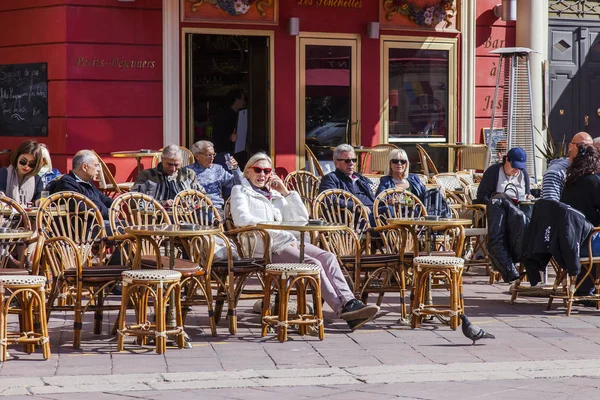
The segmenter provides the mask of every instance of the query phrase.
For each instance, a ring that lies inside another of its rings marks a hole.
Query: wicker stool
[[[7,355],[7,345],[12,344],[25,344],[24,348],[27,353],[33,353],[36,344],[42,346],[44,359],[48,359],[50,355],[50,349],[45,300],[45,292],[46,278],[42,276],[22,275],[5,275],[0,277],[0,303],[2,311],[0,315],[0,361],[5,362]],[[13,299],[17,300],[20,306],[19,310],[20,332],[8,332],[8,314],[18,311],[11,306]],[[10,294],[5,298],[7,289]]]
[[[324,333],[321,296],[320,269],[317,265],[302,263],[278,263],[267,265],[265,271],[264,295],[262,309],[262,329],[261,336],[266,336],[268,326],[276,326],[278,330],[278,338],[281,343],[287,341],[287,334],[288,326],[294,324],[299,326],[299,334],[305,334],[307,325],[313,325],[318,327],[320,340],[324,340]],[[288,305],[290,293],[296,287],[297,303],[297,314],[294,319],[290,319],[288,312]],[[278,316],[271,316],[270,308],[271,286],[275,287],[278,291]],[[308,315],[306,305],[306,290],[311,286],[313,290],[313,300],[314,314]]]
[[[414,272],[414,278],[412,309],[412,318],[411,327],[414,329],[420,324],[423,316],[428,315],[445,316],[450,318],[450,327],[455,330],[459,325],[459,314],[463,313],[464,307],[462,292],[462,276],[464,261],[462,258],[455,257],[435,256],[422,256],[413,258]],[[450,301],[449,305],[425,304],[428,282],[433,276],[440,277],[446,281],[446,286],[449,290],[450,294]]]
[[[181,273],[173,270],[132,270],[122,272],[123,281],[118,337],[117,351],[122,351],[124,347],[124,340],[127,335],[138,336],[138,344],[145,344],[146,336],[155,336],[156,351],[159,355],[166,351],[166,340],[168,334],[176,334],[178,347],[183,348],[185,344],[184,339],[183,322],[181,308],[181,287],[180,283]],[[167,330],[166,321],[166,312],[170,295],[174,291],[175,304],[169,306],[175,307],[176,317],[176,326]],[[130,299],[134,299],[137,319],[137,325],[126,325],[126,310]],[[149,297],[153,298],[155,314],[155,324],[148,323],[147,314],[148,302]]]

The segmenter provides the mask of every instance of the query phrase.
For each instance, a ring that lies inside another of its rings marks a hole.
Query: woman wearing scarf
[[[33,140],[26,140],[11,154],[9,167],[0,168],[0,191],[5,193],[5,195],[20,203],[24,206],[28,203],[33,203],[39,199],[43,188],[42,178],[38,176],[38,172],[41,166],[42,153],[40,144]]]

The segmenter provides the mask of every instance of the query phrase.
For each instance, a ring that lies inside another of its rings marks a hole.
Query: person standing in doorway
[[[217,117],[212,132],[212,141],[219,152],[214,162],[225,167],[226,165],[224,155],[227,153],[234,155],[240,164],[244,165],[247,158],[244,152],[235,153],[235,147],[238,139],[237,130],[239,110],[246,108],[246,96],[244,90],[240,89],[232,89],[227,96],[227,106]]]

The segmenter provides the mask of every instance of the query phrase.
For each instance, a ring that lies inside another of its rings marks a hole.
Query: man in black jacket
[[[72,191],[82,194],[90,199],[99,209],[104,219],[108,221],[109,215],[108,210],[114,200],[100,192],[92,182],[97,177],[101,167],[98,159],[92,151],[88,150],[81,150],[75,154],[72,163],[72,169],[69,173],[62,176],[56,183],[52,189],[52,193],[64,191]]]
[[[502,193],[504,192],[511,197],[524,195],[530,195],[530,181],[529,176],[526,170],[526,153],[522,148],[516,147],[510,150],[501,162],[495,164],[489,167],[484,173],[478,188],[477,195],[474,203],[479,204],[488,204],[493,194],[498,192]],[[515,188],[516,193],[511,190],[504,190],[510,186]]]
[[[370,187],[371,181],[354,170],[357,164],[357,157],[352,146],[345,144],[341,144],[334,149],[333,159],[336,169],[322,178],[318,192],[322,192],[328,189],[342,189],[353,194],[371,211],[375,198],[374,194]]]

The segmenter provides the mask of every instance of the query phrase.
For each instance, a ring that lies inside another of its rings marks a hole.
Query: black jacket
[[[352,179],[347,176],[337,169],[336,170],[324,176],[321,181],[319,188],[319,193],[329,189],[342,189],[355,195],[363,204],[365,206],[372,209],[375,198],[374,194],[370,187],[371,181],[367,178],[358,173],[353,174],[359,178],[354,186]]]
[[[488,251],[493,269],[500,272],[505,282],[510,282],[518,278],[519,274],[514,265],[514,263],[521,261],[527,225],[529,224],[529,219],[520,209],[516,207],[511,199],[505,193],[497,193],[492,198],[487,207],[488,235]]]
[[[503,164],[499,162],[487,168],[483,175],[478,188],[476,200],[473,203],[480,204],[487,204],[490,200],[495,192],[498,184],[499,175],[499,171]],[[526,190],[526,194],[530,194],[530,181],[529,176],[526,170],[522,169],[521,171],[524,175]]]
[[[587,239],[593,228],[592,224],[588,221],[582,213],[568,205],[557,201],[540,199],[535,203],[531,220],[526,235],[524,247],[525,251],[524,255],[527,272],[532,284],[539,282],[540,278],[539,272],[545,268],[552,256],[562,268],[568,270],[571,276],[578,275],[581,270],[580,259],[580,246],[587,246]]]
[[[55,193],[63,191],[70,191],[82,194],[89,198],[99,209],[103,218],[107,220],[109,217],[108,209],[114,200],[112,199],[101,192],[91,183],[78,180],[72,171],[64,175],[60,179],[56,181],[56,185],[52,189],[52,193]]]

